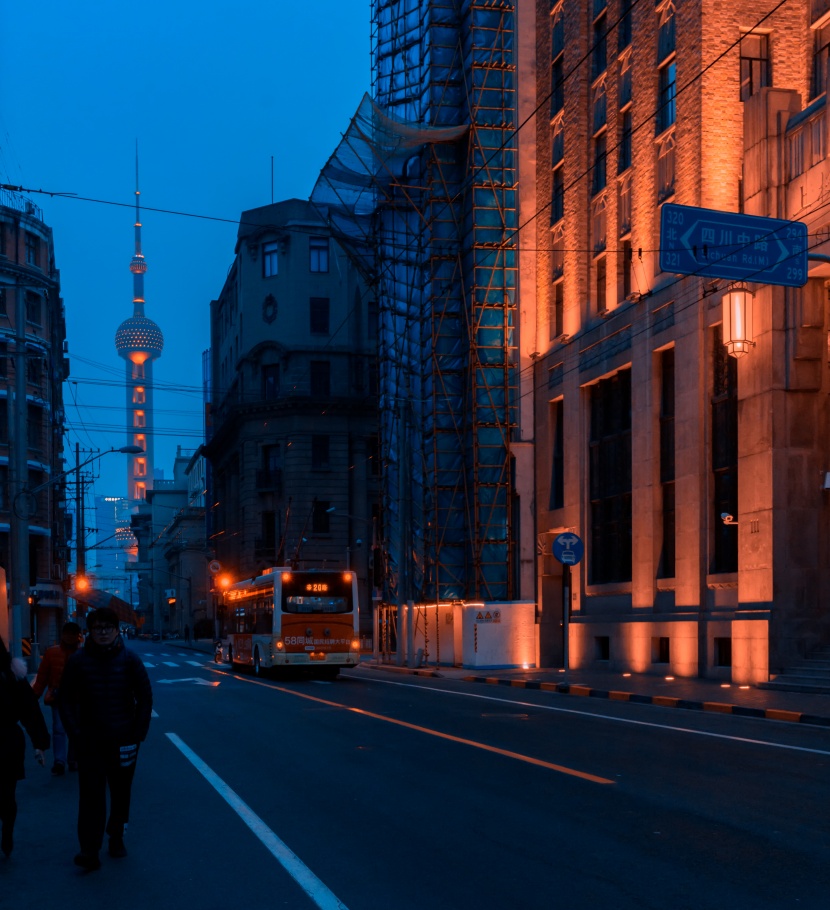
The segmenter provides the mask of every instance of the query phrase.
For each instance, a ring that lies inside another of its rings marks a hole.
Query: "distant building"
[[[132,504],[125,497],[96,496],[94,501],[96,531],[93,545],[87,547],[86,562],[87,573],[94,578],[95,587],[113,594],[131,604],[135,596],[133,574],[129,569],[130,562],[134,558],[136,542],[130,530],[130,515]]]
[[[234,259],[219,298],[211,303],[211,375],[210,436],[205,451],[212,468],[209,526],[212,546],[223,570],[238,578],[254,576],[270,566],[296,563],[305,567],[350,567],[358,573],[361,609],[369,629],[369,571],[373,531],[378,521],[379,464],[377,433],[376,313],[371,295],[313,207],[306,202],[294,199],[242,212]]]
[[[137,580],[139,618],[145,631],[182,636],[187,628],[192,635],[199,631],[205,638],[213,635],[214,607],[210,595],[208,560],[209,552],[205,542],[204,461],[200,452],[178,447],[171,480],[158,480],[134,511],[131,527],[138,544],[138,554],[134,570]]]
[[[562,1],[538,7],[538,214],[534,223],[538,260],[537,358],[535,367],[537,496],[542,664],[555,665],[562,659],[562,567],[550,553],[557,532],[574,531],[585,539],[585,559],[572,571],[570,664],[761,682],[830,637],[830,494],[822,489],[830,462],[827,263],[811,263],[805,286],[787,289],[764,284],[763,255],[746,288],[754,295],[754,335],[735,341],[729,326],[730,280],[678,275],[660,265],[662,205],[668,203],[807,221],[812,249],[827,252],[827,92],[830,3],[800,1],[773,8],[758,1],[723,4],[708,0],[638,4],[626,0]],[[710,238],[712,257],[731,240],[721,232]],[[754,235],[743,240],[759,255],[765,239]]]
[[[10,585],[10,606],[16,605],[21,618],[20,636],[49,644],[56,640],[65,605],[62,583],[66,573],[68,530],[66,518],[66,497],[62,453],[65,428],[62,384],[68,373],[65,320],[52,233],[37,205],[15,193],[0,189],[0,567],[5,568]],[[33,497],[26,491],[42,487]],[[34,596],[33,608],[29,609],[28,597]],[[50,485],[50,477],[60,478]]]

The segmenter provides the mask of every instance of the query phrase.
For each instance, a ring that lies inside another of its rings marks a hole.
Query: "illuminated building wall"
[[[541,663],[555,665],[562,655],[562,568],[549,553],[557,531],[572,529],[586,542],[586,557],[574,572],[570,645],[572,665],[762,681],[830,636],[830,621],[821,601],[828,584],[828,499],[818,481],[828,462],[827,306],[823,263],[812,266],[806,287],[788,292],[754,281],[756,344],[740,361],[725,354],[721,303],[730,283],[660,271],[660,209],[664,202],[807,221],[814,244],[823,236],[827,131],[824,107],[828,65],[830,3],[793,0],[769,14],[770,4],[615,0],[538,3],[537,163],[538,211],[536,409],[537,497]]]

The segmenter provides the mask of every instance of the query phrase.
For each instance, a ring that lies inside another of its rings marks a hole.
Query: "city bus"
[[[314,670],[317,675],[332,678],[343,668],[357,666],[360,658],[358,599],[356,573],[347,570],[271,568],[254,578],[232,584],[225,593],[224,601],[229,627],[229,659],[233,667],[249,669],[258,676],[268,671],[302,668]]]

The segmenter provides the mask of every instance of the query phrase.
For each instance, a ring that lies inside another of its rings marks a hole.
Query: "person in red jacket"
[[[136,653],[126,648],[120,634],[117,614],[109,608],[100,608],[86,616],[89,635],[84,646],[67,660],[60,686],[58,704],[64,726],[76,749],[79,789],[78,834],[80,849],[73,862],[89,872],[100,868],[99,854],[105,831],[109,836],[109,856],[118,858],[125,857],[124,833],[129,817],[132,784],[140,745],[147,736],[152,710],[152,690],[146,669]],[[107,819],[107,788],[110,794],[110,811]]]
[[[26,677],[26,665],[18,658],[12,659],[2,639],[0,639],[0,820],[2,824],[0,847],[7,858],[13,850],[13,831],[17,813],[16,790],[17,781],[24,778],[25,739],[20,723],[26,728],[35,749],[35,758],[41,766],[44,762],[43,751],[49,748],[49,734],[37,698],[33,693]]]
[[[74,758],[70,758],[71,745],[68,744],[68,738],[63,726],[57,704],[57,697],[60,683],[66,661],[78,648],[83,639],[80,626],[76,622],[68,621],[62,628],[59,644],[47,648],[42,657],[32,689],[39,698],[45,691],[44,704],[51,708],[52,716],[52,745],[54,756],[54,762],[51,770],[53,775],[64,775],[69,758],[69,769],[74,770]]]

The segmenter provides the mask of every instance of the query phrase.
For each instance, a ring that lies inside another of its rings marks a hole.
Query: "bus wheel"
[[[255,648],[254,652],[253,661],[253,673],[255,677],[261,677],[262,671],[260,660],[260,656],[258,648]]]

